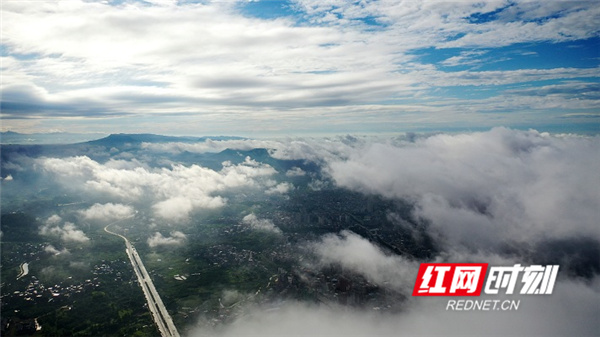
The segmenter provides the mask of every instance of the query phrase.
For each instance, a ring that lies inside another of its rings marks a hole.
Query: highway
[[[162,337],[178,337],[180,336],[156,289],[139,255],[133,246],[125,236],[116,233],[108,230],[109,224],[103,229],[108,233],[123,238],[126,244],[126,252],[130,260],[140,285],[144,293],[149,309],[160,332]]]

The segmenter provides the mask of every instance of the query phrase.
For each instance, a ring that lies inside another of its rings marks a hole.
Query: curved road
[[[130,260],[141,287],[144,293],[149,309],[160,332],[162,337],[178,337],[180,336],[173,322],[153,284],[151,279],[144,266],[142,261],[137,252],[126,237],[111,231],[107,228],[115,222],[113,222],[105,227],[104,229],[107,233],[121,237],[126,242],[126,252]]]

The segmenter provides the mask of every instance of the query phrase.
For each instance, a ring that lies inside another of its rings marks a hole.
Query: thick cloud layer
[[[229,324],[214,328],[209,325],[199,325],[190,331],[189,336],[381,336],[473,336],[496,335],[525,336],[595,336],[600,328],[600,323],[596,318],[600,308],[600,277],[596,276],[589,280],[559,277],[552,295],[507,295],[493,296],[484,294],[477,298],[410,297],[417,273],[418,263],[405,261],[402,257],[387,256],[372,243],[346,231],[341,236],[329,235],[311,246],[323,266],[332,263],[340,264],[346,269],[363,275],[370,281],[384,288],[388,287],[408,296],[400,312],[381,311],[378,307],[368,306],[353,308],[331,304],[316,304],[290,301],[259,307],[247,306],[243,314]],[[459,311],[445,310],[449,299],[499,300],[518,301],[519,310]],[[447,252],[453,255],[448,258],[457,262],[485,261],[493,265],[510,265],[523,262],[517,259],[512,260],[496,256]]]
[[[326,172],[337,186],[392,199],[408,199],[416,205],[411,216],[425,224],[426,234],[433,237],[439,250],[433,261],[421,261],[385,253],[373,243],[351,232],[326,235],[304,247],[316,258],[316,269],[338,264],[344,270],[361,275],[370,282],[408,296],[399,313],[377,311],[372,307],[353,308],[290,302],[272,307],[247,308],[246,313],[231,323],[216,329],[200,326],[191,332],[191,336],[313,336],[510,335],[579,336],[596,335],[600,329],[596,316],[600,311],[600,278],[595,271],[575,276],[567,271],[582,262],[578,256],[586,252],[576,250],[577,254],[555,252],[559,257],[548,262],[560,264],[561,270],[552,295],[483,295],[477,300],[519,300],[519,311],[446,311],[448,298],[410,297],[420,262],[486,262],[496,266],[532,263],[531,256],[566,242],[580,242],[583,236],[595,246],[600,240],[597,223],[600,205],[598,162],[600,155],[600,139],[497,128],[487,132],[467,134],[406,137],[381,141],[354,142],[344,146],[344,152],[336,155],[326,150],[320,158],[313,156],[320,151],[313,148],[305,153],[293,152],[294,145],[281,143],[277,153],[296,153],[295,158],[321,162]],[[592,271],[597,257],[590,256],[583,268]],[[388,221],[402,223],[399,213],[389,212]]]
[[[486,248],[507,241],[535,241],[546,238],[561,238],[573,236],[588,236],[600,241],[600,233],[597,225],[600,202],[598,163],[600,156],[600,139],[571,136],[552,136],[534,131],[524,132],[498,128],[488,132],[456,135],[439,135],[398,144],[378,143],[359,149],[347,159],[329,162],[329,172],[337,185],[359,191],[391,198],[406,198],[414,201],[419,205],[414,215],[428,220],[450,245],[463,245],[475,248]]]
[[[447,299],[433,298],[414,300],[408,305],[405,312],[398,314],[382,313],[371,308],[362,310],[325,306],[312,306],[305,303],[289,303],[271,310],[260,308],[249,310],[250,314],[219,330],[214,331],[206,327],[198,327],[189,336],[382,336],[486,336],[490,335],[519,336],[595,336],[600,328],[597,317],[600,307],[600,294],[597,287],[591,288],[581,283],[571,281],[558,284],[554,295],[550,297],[535,297],[521,298],[519,311],[485,311],[481,312],[445,311]]]
[[[414,270],[418,269],[418,264],[399,256],[391,256],[385,255],[382,251],[367,240],[349,231],[344,231],[339,235],[328,235],[322,238],[321,240],[310,245],[310,249],[315,253],[321,266],[326,266],[332,264],[337,264],[341,266],[346,270],[363,275],[368,281],[383,287],[389,287],[398,291],[404,291],[414,284]]]
[[[73,186],[72,181],[79,182],[86,192],[106,195],[114,199],[132,202],[150,198],[155,215],[168,220],[182,220],[187,218],[190,212],[199,208],[214,208],[223,206],[227,203],[225,198],[215,194],[232,188],[247,187],[261,188],[276,171],[269,165],[256,162],[248,157],[243,163],[236,165],[225,162],[220,172],[196,165],[186,166],[174,164],[171,168],[153,169],[147,168],[138,163],[112,160],[102,164],[84,156],[64,158],[42,158],[38,162],[44,170],[64,180],[66,186]],[[86,218],[91,218],[104,216],[119,217],[130,215],[132,211],[131,207],[111,203],[103,205],[95,205],[83,213]],[[285,192],[287,185],[274,186],[276,192]]]

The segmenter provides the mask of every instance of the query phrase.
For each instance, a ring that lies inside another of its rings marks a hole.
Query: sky
[[[477,131],[499,126],[543,131],[597,134],[600,130],[600,28],[600,8],[595,1],[365,1],[320,0],[264,1],[170,1],[166,0],[60,1],[1,1],[1,130],[27,133],[44,132],[154,133],[176,135],[233,135],[255,137],[290,135],[395,133],[413,131]]]

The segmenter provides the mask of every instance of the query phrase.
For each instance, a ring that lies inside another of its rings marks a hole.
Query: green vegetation
[[[157,332],[145,304],[145,299],[135,279],[125,252],[123,242],[102,234],[98,231],[90,233],[91,242],[83,243],[63,243],[56,239],[37,235],[40,223],[32,217],[22,213],[2,215],[2,232],[7,234],[3,235],[2,247],[2,318],[12,322],[26,321],[36,318],[42,327],[35,335],[44,336],[155,336]],[[29,274],[17,280],[19,265],[24,262],[29,262]],[[58,250],[67,250],[58,254],[45,251],[50,244]],[[1,335],[8,336],[17,334],[16,330],[10,328]]]

